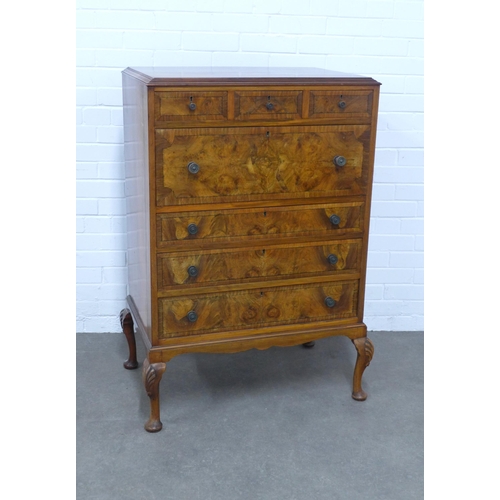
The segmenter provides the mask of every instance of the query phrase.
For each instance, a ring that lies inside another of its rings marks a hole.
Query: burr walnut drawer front
[[[169,91],[167,92],[155,92],[155,105],[154,109],[155,121],[185,121],[198,123],[202,120],[227,120],[227,92],[219,91],[196,92],[184,91]]]
[[[363,91],[331,90],[311,90],[309,98],[309,118],[341,118],[339,117],[350,118],[369,119],[371,114],[373,95],[373,91],[369,90]]]
[[[340,126],[254,127],[156,130],[156,180],[157,206],[165,206],[208,203],[330,196],[360,195],[366,193],[368,182],[370,139],[370,125],[342,125]]]
[[[194,240],[197,246],[218,244],[219,246],[236,241],[246,241],[250,244],[258,240],[271,238],[274,240],[305,236],[318,238],[325,237],[329,238],[362,233],[364,229],[363,217],[364,202],[346,202],[339,203],[295,206],[223,210],[157,214],[157,245],[159,249],[192,246]]]
[[[234,98],[235,120],[279,120],[296,119],[301,118],[302,108],[302,91],[293,90],[289,91],[283,90],[266,90],[262,91],[235,91]]]
[[[157,254],[158,287],[159,293],[164,289],[181,285],[212,284],[228,284],[233,282],[254,281],[260,278],[273,278],[273,279],[344,273],[352,273],[360,270],[361,242],[360,240],[343,240],[319,244],[300,244],[281,246],[271,246],[248,249],[206,250],[202,252],[179,252]]]
[[[160,338],[175,337],[214,331],[222,331],[290,324],[297,324],[318,321],[356,318],[358,291],[358,280],[329,283],[303,285],[228,292],[169,298],[160,298],[158,302]]]

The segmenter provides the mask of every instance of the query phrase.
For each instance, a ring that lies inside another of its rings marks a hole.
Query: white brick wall
[[[118,314],[123,305],[126,292],[122,125],[121,92],[121,70],[128,66],[196,65],[313,66],[371,76],[382,83],[375,172],[375,180],[368,265],[365,319],[370,330],[423,330],[423,1],[306,0],[77,0],[77,73],[77,332],[119,332]]]

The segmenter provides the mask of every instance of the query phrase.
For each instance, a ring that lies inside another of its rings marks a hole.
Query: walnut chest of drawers
[[[123,71],[123,89],[128,240],[127,264],[129,277],[127,307],[119,314],[130,352],[125,368],[137,368],[135,330],[146,346],[147,355],[143,367],[143,379],[150,402],[150,417],[144,428],[151,432],[160,431],[159,384],[169,359],[179,354],[194,352],[236,352],[252,348],[263,349],[273,346],[312,345],[316,339],[343,334],[352,340],[357,351],[352,397],[361,401],[367,397],[361,386],[361,376],[373,357],[373,345],[366,335],[363,312],[370,208],[379,88],[379,83],[370,78],[312,69],[207,68],[128,68]]]

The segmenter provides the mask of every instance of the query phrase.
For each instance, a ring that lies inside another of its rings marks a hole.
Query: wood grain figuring
[[[354,117],[361,118],[369,118],[371,115],[373,96],[373,91],[360,91],[338,90],[331,91],[325,90],[311,90],[309,100],[309,118],[316,118],[333,117],[341,115],[345,118],[350,118]],[[345,107],[338,106],[342,101],[345,105]]]
[[[162,327],[162,337],[180,336],[203,332],[250,328],[262,325],[271,325],[293,323],[299,324],[322,319],[328,320],[353,317],[356,315],[356,308],[358,288],[358,282],[354,280],[320,285],[315,284],[292,287],[286,287],[226,293],[159,299],[159,322]],[[332,297],[337,304],[331,308],[325,305],[325,297]],[[197,321],[189,322],[188,315],[192,310],[197,314]]]
[[[327,193],[338,196],[365,194],[369,165],[366,158],[370,136],[370,126],[327,126],[321,127],[277,127],[272,129],[260,127],[246,128],[156,130],[157,206],[205,203],[235,200],[248,200],[293,197],[297,198],[323,196]],[[344,156],[348,163],[340,168],[334,164],[334,156]],[[195,162],[201,168],[197,174],[190,173],[187,167],[190,162]]]
[[[237,91],[234,96],[235,120],[283,120],[297,118],[301,118],[302,98],[302,91],[287,91],[271,89],[265,91]],[[272,104],[272,109],[267,108],[268,103]]]
[[[190,248],[203,242],[221,244],[241,242],[246,244],[256,240],[272,237],[273,240],[301,236],[309,236],[335,238],[363,231],[363,218],[364,206],[363,202],[347,202],[307,206],[285,207],[273,207],[249,209],[192,212],[157,215],[157,248],[165,249],[174,248],[176,244]],[[196,224],[198,231],[195,235],[190,234],[187,228],[192,223]],[[331,215],[337,215],[341,218],[339,224],[333,225],[330,220]]]
[[[210,120],[227,120],[227,92],[155,92],[155,121],[161,121],[176,120],[197,122],[201,119]],[[192,102],[196,107],[193,111],[188,107]]]
[[[188,253],[158,254],[158,287],[159,291],[172,286],[186,285],[191,286],[205,283],[220,284],[265,278],[272,278],[301,277],[322,274],[332,275],[360,270],[360,253],[362,240],[341,240],[340,242],[321,245],[305,244],[288,245],[283,247],[276,247],[245,249],[236,250],[232,249],[223,251],[218,250],[204,251],[200,253]],[[190,276],[189,269],[196,268],[196,276]],[[333,261],[337,259],[335,263],[330,263],[329,258]]]
[[[128,68],[123,71],[123,81],[128,248],[127,265],[129,276],[127,307],[119,317],[130,350],[126,368],[137,367],[134,327],[147,350],[143,370],[144,385],[150,400],[150,416],[144,428],[150,432],[160,431],[160,382],[169,361],[178,354],[201,352],[235,352],[279,346],[295,346],[333,335],[344,335],[353,341],[358,355],[354,371],[352,396],[359,401],[367,397],[361,386],[363,373],[373,357],[373,345],[367,338],[363,317],[370,210],[379,92],[379,83],[370,78],[308,68]]]

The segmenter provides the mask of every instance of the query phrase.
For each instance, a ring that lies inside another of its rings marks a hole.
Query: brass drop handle
[[[188,275],[191,277],[196,277],[198,274],[198,268],[197,270],[196,266],[190,266],[188,269]]]
[[[346,164],[346,158],[342,156],[338,155],[334,157],[333,161],[336,166],[340,167],[344,167]]]
[[[192,223],[188,225],[187,229],[189,234],[193,235],[197,234],[198,230],[198,228],[196,224]]]
[[[273,110],[274,106],[274,104],[270,102],[268,102],[266,103],[266,107],[269,111]]]
[[[189,162],[187,168],[188,166],[188,171],[192,174],[196,174],[200,171],[200,167],[197,163],[193,162]]]
[[[197,110],[196,109],[196,104],[191,100],[194,98],[190,97],[190,101],[191,101],[188,106],[191,111]]]
[[[341,220],[340,216],[339,216],[335,214],[331,215],[329,219],[332,225],[336,225],[340,224]]]
[[[327,307],[329,308],[333,308],[336,304],[336,302],[332,297],[328,296],[329,297],[326,297],[324,302]]]
[[[329,264],[333,265],[337,263],[338,261],[338,257],[334,254],[330,254],[327,258]]]
[[[344,100],[340,100],[338,103],[338,107],[342,109],[344,109],[346,106],[346,102]]]
[[[193,322],[195,322],[198,318],[198,316],[195,311],[190,311],[189,313],[188,311],[187,317],[188,321]]]

